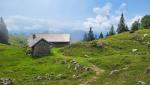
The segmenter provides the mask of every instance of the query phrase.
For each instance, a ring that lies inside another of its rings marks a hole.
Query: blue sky
[[[92,26],[96,32],[107,32],[109,29],[112,24],[116,27],[119,21],[121,11],[122,12],[124,12],[126,20],[126,22],[129,26],[130,27],[133,22],[134,21],[138,19],[139,19],[146,14],[150,14],[150,0],[0,0],[0,16],[3,16],[8,28],[10,32],[19,32],[23,33],[30,32],[59,32],[72,32],[77,30],[78,31],[88,31],[89,27]]]

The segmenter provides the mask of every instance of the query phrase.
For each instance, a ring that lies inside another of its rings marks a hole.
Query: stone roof
[[[34,34],[33,35],[32,34],[28,39],[28,46],[31,47],[35,44],[40,40],[43,39],[50,43],[55,42],[70,42],[70,34]],[[34,39],[33,36],[34,35],[35,37]]]

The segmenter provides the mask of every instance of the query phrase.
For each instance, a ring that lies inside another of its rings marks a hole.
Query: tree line
[[[90,29],[87,34],[86,32],[84,35],[84,36],[83,40],[86,41],[91,41],[97,39],[101,39],[105,37],[111,36],[117,34],[123,33],[124,32],[128,32],[133,33],[138,30],[141,29],[150,29],[150,15],[145,15],[140,21],[140,19],[136,21],[135,20],[133,24],[132,22],[132,25],[130,29],[128,27],[126,23],[125,22],[124,14],[122,12],[120,19],[117,29],[118,30],[115,30],[113,24],[111,27],[109,31],[110,32],[105,33],[107,34],[105,36],[101,31],[98,37],[94,34],[93,29],[91,26]]]

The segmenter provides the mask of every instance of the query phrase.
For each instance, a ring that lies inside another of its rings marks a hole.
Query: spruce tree
[[[131,27],[131,32],[133,32],[139,29],[140,27],[140,25],[139,20],[138,20],[134,22]]]
[[[109,35],[109,33],[107,31],[106,37],[110,36]]]
[[[125,21],[123,13],[121,14],[120,23],[119,21],[117,32],[120,33],[124,32],[129,31],[127,25],[126,26]]]
[[[110,37],[112,35],[115,35],[114,26],[112,25],[110,30],[109,33]]]
[[[0,17],[0,43],[7,44],[8,44],[8,37],[9,39],[8,35],[8,31],[5,23],[2,17]]]
[[[104,38],[102,31],[99,36],[100,40],[102,38]]]
[[[93,31],[91,26],[88,34],[88,41],[91,41],[95,39],[95,37]]]

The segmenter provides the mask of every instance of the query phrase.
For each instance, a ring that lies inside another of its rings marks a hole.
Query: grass
[[[14,85],[47,85],[51,84],[56,85],[71,85],[69,84],[75,85],[80,82],[78,81],[80,80],[73,79],[72,76],[77,73],[72,69],[69,69],[66,64],[61,64],[61,60],[65,57],[58,52],[56,51],[60,50],[56,48],[52,49],[52,54],[49,56],[47,56],[39,58],[33,58],[30,56],[25,55],[25,48],[23,48],[11,45],[6,45],[0,44],[0,78],[9,78],[14,79]],[[55,75],[54,79],[48,80],[45,79],[38,81],[35,80],[34,77],[41,76],[43,76],[48,73],[51,74],[51,73]],[[80,72],[81,75],[93,75],[93,72]],[[64,78],[60,79],[57,79],[56,76],[60,74],[64,74],[63,75]],[[83,78],[87,78],[85,77],[83,76]]]
[[[150,30],[146,29],[148,30],[141,30],[137,31],[134,33],[130,33],[126,32],[126,33],[119,34],[102,39],[97,40],[89,42],[79,42],[63,48],[54,48],[52,49],[52,53],[51,55],[39,58],[33,58],[29,56],[25,55],[26,48],[21,47],[23,46],[18,46],[15,41],[13,45],[4,45],[0,44],[0,77],[16,79],[14,81],[14,85],[50,85],[48,84],[55,85],[77,85],[81,83],[81,80],[87,80],[93,76],[95,76],[95,72],[91,71],[87,72],[76,72],[72,67],[70,70],[66,64],[61,64],[61,61],[65,59],[66,60],[68,61],[73,59],[75,60],[82,65],[89,66],[94,65],[103,70],[105,71],[99,75],[98,74],[98,79],[91,85],[100,85],[98,84],[105,85],[135,85],[136,81],[142,81],[146,82],[146,85],[150,84],[150,74],[145,74],[144,72],[145,68],[150,67],[150,48],[148,48],[148,44],[146,44],[150,39]],[[48,73],[52,73],[56,76],[62,73],[64,78],[60,79],[55,78],[50,80],[45,80],[45,79],[38,81],[34,79],[34,77],[41,76],[42,76]],[[122,71],[118,74],[110,76],[109,73],[113,70],[121,69],[126,66],[130,66],[128,70]],[[75,74],[79,74],[82,75],[81,79],[74,79],[71,77]],[[98,47],[99,43],[104,43],[104,47]],[[148,34],[149,35],[142,40],[140,39],[142,39],[144,34]],[[133,53],[131,49],[138,49],[138,51]]]
[[[140,30],[134,33],[128,33],[128,32],[111,36],[107,38],[102,39],[93,41],[91,42],[82,42],[75,44],[72,45],[68,47],[66,47],[62,50],[61,51],[67,56],[71,56],[77,58],[81,58],[86,61],[91,63],[104,70],[106,71],[101,75],[100,74],[99,79],[92,85],[100,85],[98,84],[105,85],[135,85],[136,81],[140,81],[139,80],[146,82],[146,84],[150,84],[150,74],[145,74],[144,71],[145,68],[150,67],[150,49],[146,43],[149,41],[150,41],[150,30]],[[129,68],[127,71],[120,72],[119,74],[111,76],[109,76],[109,73],[113,70],[120,69],[126,66],[126,65],[130,67]],[[104,43],[104,48],[101,48],[96,45],[99,43]],[[144,33],[149,35],[144,39],[141,41],[136,39],[140,39],[143,38]],[[132,49],[138,49],[138,51],[134,53],[133,54]],[[112,66],[114,65],[119,65],[117,66]]]

